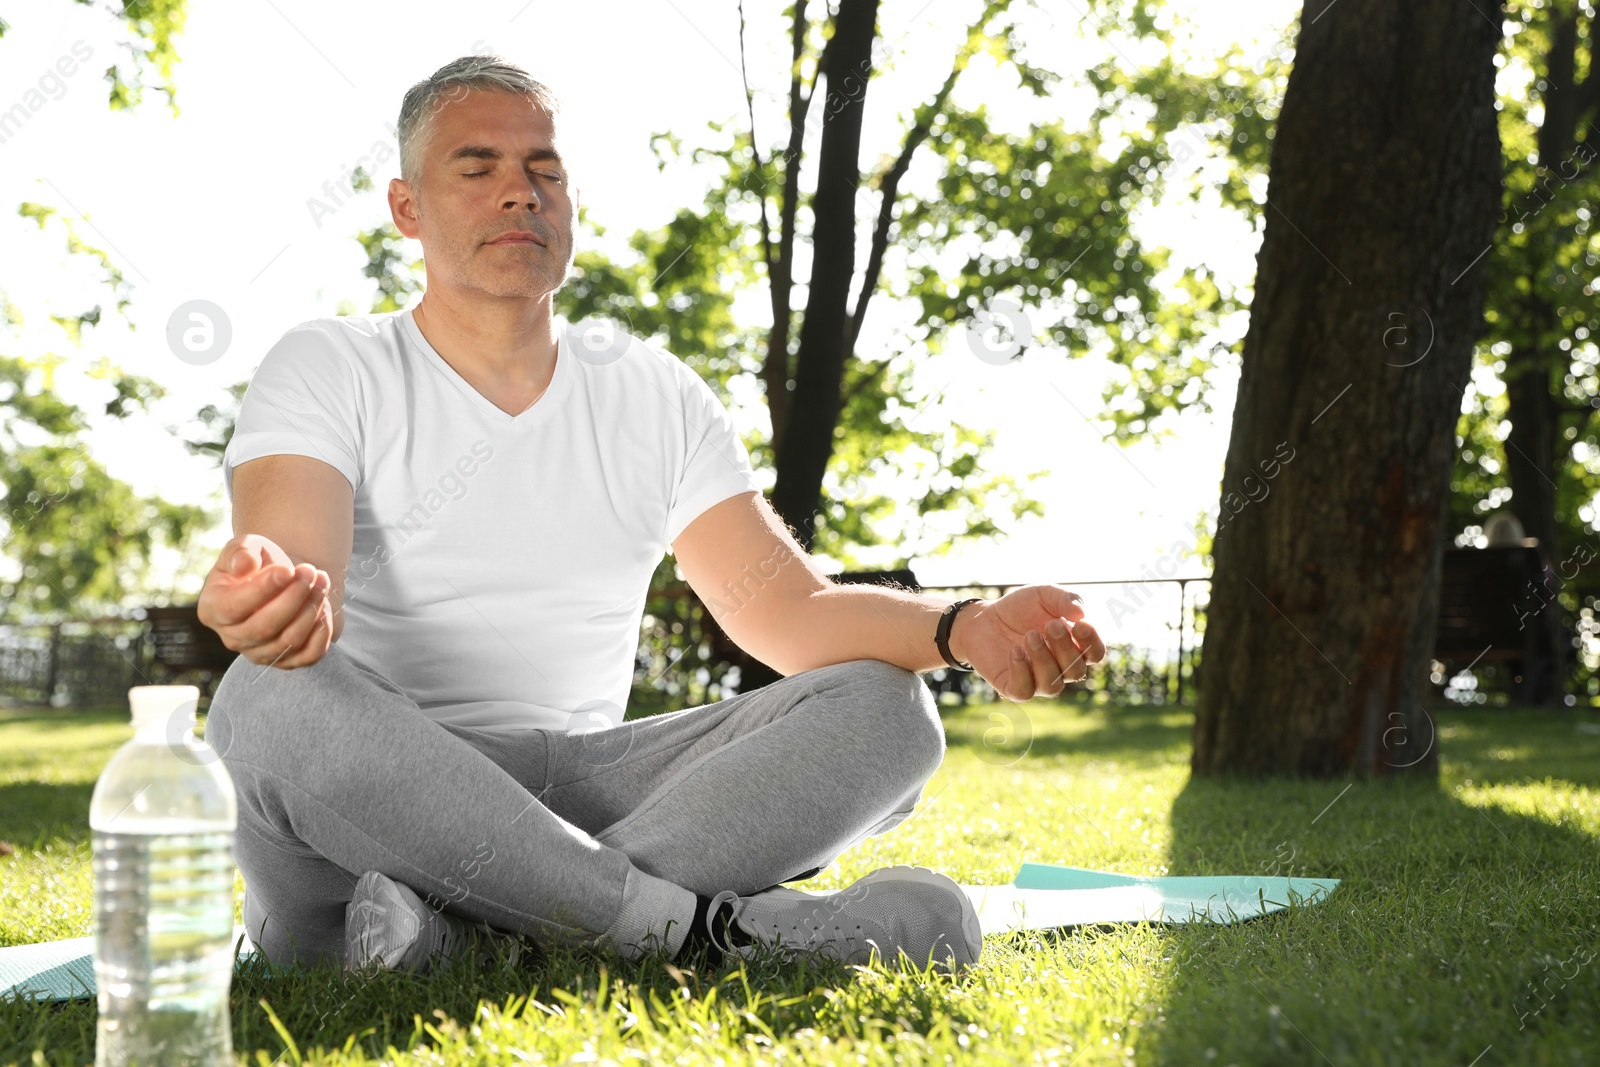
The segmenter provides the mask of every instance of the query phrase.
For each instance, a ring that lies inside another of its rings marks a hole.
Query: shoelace
[[[827,920],[818,918],[826,909],[826,904],[819,900],[805,914],[804,921],[790,925],[795,937],[784,938],[779,950],[790,952],[803,952],[815,949],[819,943],[825,941],[825,931],[828,927]],[[725,946],[717,935],[715,916],[724,902],[733,901],[733,912],[728,924],[730,928],[739,921],[745,907],[743,899],[734,891],[722,891],[712,898],[707,914],[707,926],[714,944],[725,953],[737,953],[738,946]],[[875,943],[861,938],[861,928],[857,923],[854,936],[845,938],[851,942]],[[842,925],[835,920],[832,927],[836,931],[843,930]],[[766,943],[764,937],[752,935],[761,944]]]
[[[737,922],[742,909],[741,899],[735,891],[725,890],[718,893],[713,897],[707,910],[706,927],[713,944],[722,952],[732,954],[735,948],[730,944],[724,944],[717,928],[716,918],[723,904],[731,901],[733,905],[733,913],[728,921],[730,927]]]

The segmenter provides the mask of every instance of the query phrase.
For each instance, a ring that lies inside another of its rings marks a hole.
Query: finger
[[[1064,668],[1057,661],[1053,652],[1041,633],[1036,630],[1029,630],[1025,638],[1034,680],[1035,696],[1053,696],[1058,695],[1062,687],[1061,677]]]
[[[1070,622],[1085,618],[1082,597],[1077,593],[1058,587],[1050,587],[1054,592],[1054,596],[1044,596],[1045,607],[1055,615],[1064,618]]]
[[[329,614],[327,593],[329,582],[326,576],[319,573],[313,582],[310,594],[300,612],[282,635],[288,650],[286,658],[294,658],[311,643],[311,639],[321,625],[323,618]]]
[[[244,577],[260,566],[260,560],[256,554],[241,544],[220,555],[216,567],[220,571],[235,577]]]
[[[231,635],[239,644],[239,651],[252,651],[264,644],[273,643],[273,655],[282,649],[276,643],[280,635],[297,617],[311,595],[312,580],[319,574],[311,564],[303,564],[293,569],[290,581],[274,596],[275,580],[268,571],[259,588],[247,594],[258,606],[233,627]]]
[[[1062,619],[1054,619],[1045,627],[1045,636],[1056,661],[1062,665],[1054,681],[1057,685],[1084,680],[1089,668],[1082,646],[1074,641],[1073,631]]]
[[[331,608],[328,600],[324,597],[318,604],[311,627],[305,639],[281,658],[275,666],[285,669],[293,669],[311,665],[319,661],[326,653],[332,642]]]
[[[290,622],[271,639],[251,648],[246,654],[255,662],[265,665],[285,665],[285,660],[301,648],[317,625],[326,601],[326,578],[319,574],[304,601]]]
[[[227,580],[217,583],[211,597],[211,607],[216,620],[207,624],[219,629],[238,626],[248,620],[287,589],[291,588],[298,569],[291,565],[273,565],[261,566],[257,558],[253,563],[246,564],[242,575],[226,570],[222,571]],[[247,553],[245,558],[252,558],[253,554]]]
[[[1073,636],[1078,645],[1084,649],[1086,655],[1090,662],[1097,663],[1104,659],[1106,652],[1106,645],[1094,626],[1086,621],[1079,620],[1073,627]]]
[[[311,665],[318,661],[326,651],[326,643],[322,636],[330,632],[320,622],[324,612],[319,611],[316,615],[313,627],[306,639],[301,645],[287,650],[263,666],[280,669],[289,670]]]
[[[232,539],[224,546],[215,569],[237,577],[247,577],[256,571],[280,564],[293,568],[293,564],[285,552],[269,539],[259,534],[244,534]]]
[[[201,621],[219,633],[230,645],[242,651],[244,643],[253,644],[270,631],[249,627],[252,617],[286,589],[292,588],[292,572],[285,568],[267,572],[258,571],[243,579],[231,578],[209,587],[209,595],[202,599]]]
[[[1012,691],[1006,695],[1011,699],[1019,702],[1029,700],[1034,694],[1036,686],[1034,673],[1027,652],[1025,644],[1019,643],[1012,646],[1010,680],[1014,683],[1011,687]]]

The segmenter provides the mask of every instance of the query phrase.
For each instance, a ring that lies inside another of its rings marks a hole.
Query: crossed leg
[[[214,695],[205,732],[233,778],[240,802],[235,856],[246,881],[245,920],[252,939],[274,962],[336,963],[343,958],[344,910],[363,871],[378,870],[455,914],[541,939],[620,945],[693,914],[694,896],[731,889],[744,895],[811,872],[862,838],[888,830],[907,818],[942,758],[945,743],[932,694],[917,675],[878,660],[858,660],[808,671],[715,703],[579,734],[542,730],[496,733],[442,725],[427,717],[396,685],[334,647],[313,666],[288,672],[236,659]]]

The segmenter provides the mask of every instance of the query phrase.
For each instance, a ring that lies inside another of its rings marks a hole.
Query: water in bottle
[[[89,811],[93,845],[95,937],[94,966],[98,998],[96,1067],[233,1064],[228,995],[232,974],[234,895],[233,832],[237,821],[233,784],[217,753],[193,732],[199,693],[195,686],[139,686],[129,690],[135,736],[114,755],[97,781]]]

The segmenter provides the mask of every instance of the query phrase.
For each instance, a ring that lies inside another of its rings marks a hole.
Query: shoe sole
[[[966,942],[971,963],[952,962],[951,966],[956,970],[976,963],[980,959],[983,943],[982,927],[976,909],[968,895],[953,878],[927,867],[905,865],[879,869],[857,880],[850,888],[878,881],[910,881],[945,888],[959,901],[961,909],[961,933]],[[916,961],[924,965],[927,961]]]
[[[394,969],[421,930],[413,904],[392,880],[376,871],[369,871],[361,876],[346,910],[345,935],[347,969],[358,969],[377,961],[384,969]]]

